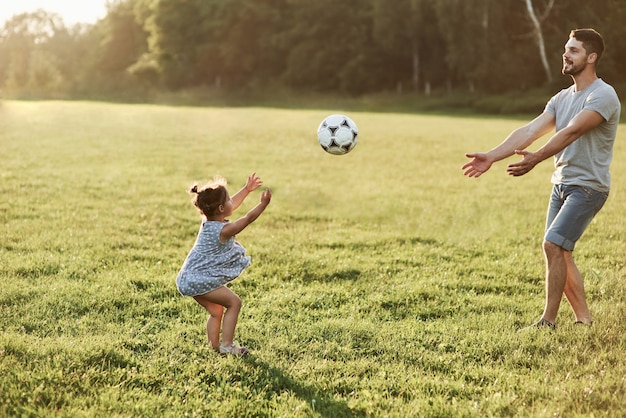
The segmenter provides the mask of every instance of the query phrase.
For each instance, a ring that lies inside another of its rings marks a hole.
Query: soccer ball
[[[358,129],[353,120],[344,115],[335,114],[327,117],[320,124],[317,132],[318,136],[318,140],[322,148],[327,152],[334,155],[342,155],[351,151],[357,143]]]

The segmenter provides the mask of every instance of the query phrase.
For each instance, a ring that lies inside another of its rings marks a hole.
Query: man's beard
[[[586,67],[587,63],[585,62],[579,65],[571,64],[567,64],[564,63],[562,70],[562,74],[565,75],[575,76],[581,73]],[[567,65],[567,69],[566,66]]]

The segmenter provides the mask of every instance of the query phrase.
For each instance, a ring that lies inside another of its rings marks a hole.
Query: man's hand
[[[507,173],[512,176],[521,176],[527,173],[533,169],[541,160],[536,154],[528,151],[520,150],[516,150],[515,154],[523,156],[523,158],[520,162],[510,164],[507,168]]]
[[[473,159],[464,165],[463,164],[464,175],[471,177],[478,177],[488,170],[491,166],[493,162],[486,153],[473,153],[469,154],[466,154],[466,157]]]

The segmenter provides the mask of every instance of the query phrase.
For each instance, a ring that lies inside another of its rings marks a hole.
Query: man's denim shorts
[[[594,217],[603,206],[608,197],[609,192],[601,192],[585,186],[565,185],[558,184],[553,187],[547,214],[546,227],[544,239],[557,245],[568,251],[573,251],[576,243]]]

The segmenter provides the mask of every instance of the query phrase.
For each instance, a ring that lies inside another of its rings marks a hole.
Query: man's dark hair
[[[574,38],[582,43],[584,48],[588,55],[592,53],[597,53],[597,61],[599,61],[603,53],[605,48],[604,41],[602,37],[596,30],[589,28],[585,28],[583,29],[575,29],[570,32],[570,38]]]

